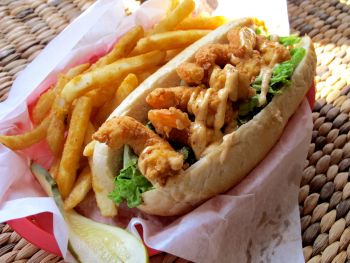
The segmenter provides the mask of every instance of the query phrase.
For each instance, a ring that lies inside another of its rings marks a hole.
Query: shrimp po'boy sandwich
[[[263,159],[279,139],[289,119],[297,109],[314,80],[316,58],[312,40],[308,36],[300,38],[295,36],[283,37],[266,34],[262,25],[252,19],[242,19],[225,24],[187,48],[145,81],[117,108],[94,135],[93,139],[99,142],[95,146],[92,163],[94,174],[105,178],[109,196],[116,204],[126,200],[129,206],[138,208],[146,213],[165,216],[183,214],[212,197],[228,190],[238,183]]]

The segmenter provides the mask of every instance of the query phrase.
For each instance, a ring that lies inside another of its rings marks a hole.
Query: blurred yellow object
[[[213,30],[224,24],[229,20],[223,16],[218,16],[208,17],[198,16],[196,17],[189,17],[183,20],[176,28],[178,30],[203,29],[201,30]]]

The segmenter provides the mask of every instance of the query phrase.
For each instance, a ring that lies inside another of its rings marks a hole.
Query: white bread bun
[[[295,70],[291,80],[291,86],[283,88],[282,93],[273,97],[272,101],[251,120],[232,133],[225,136],[223,142],[183,172],[168,179],[165,186],[159,186],[142,194],[143,204],[137,207],[146,213],[164,216],[178,215],[187,212],[206,200],[231,188],[238,183],[264,158],[280,137],[289,119],[297,109],[314,80],[316,61],[316,56],[312,42],[309,37],[303,37],[302,44],[306,51],[306,55]],[[189,47],[160,69],[143,83],[113,112],[110,117],[128,115],[143,123],[147,121],[147,113],[150,108],[145,100],[148,94],[156,88],[176,86],[180,80],[175,70],[181,63],[193,60],[195,52],[204,45],[211,43],[222,43],[226,41],[226,34],[232,28],[246,23],[247,19],[241,19],[226,24],[212,32]],[[110,192],[114,186],[113,181],[118,172],[110,161],[120,159],[120,153],[109,150],[105,144],[97,143],[94,151],[92,168],[94,173],[105,173],[110,179]]]

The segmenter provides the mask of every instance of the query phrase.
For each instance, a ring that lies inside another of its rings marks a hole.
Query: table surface
[[[350,262],[350,185],[349,178],[350,156],[350,122],[349,118],[350,104],[350,1],[342,0],[289,0],[288,4],[289,16],[292,32],[302,34],[308,34],[314,41],[318,58],[316,81],[316,103],[313,110],[314,129],[308,155],[302,177],[299,196],[300,213],[304,256],[306,262]],[[92,4],[95,0],[0,0],[0,102],[5,100],[10,89],[13,81],[21,70],[36,57],[49,41],[68,25],[71,21]],[[63,260],[36,247],[22,238],[6,224],[0,224],[0,262],[63,262]],[[164,253],[151,258],[151,262],[186,262],[188,261]]]

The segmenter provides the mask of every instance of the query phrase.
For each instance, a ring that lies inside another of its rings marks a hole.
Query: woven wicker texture
[[[313,112],[314,128],[312,141],[302,178],[299,197],[304,255],[306,262],[350,262],[350,185],[349,178],[350,156],[350,122],[349,118],[350,104],[350,1],[334,0],[311,0],[307,1],[289,0],[288,5],[292,32],[309,35],[314,39],[318,58],[318,64],[316,80],[316,96],[317,100]],[[71,21],[95,1],[92,0],[0,0],[0,101],[5,99],[15,77],[40,51],[55,36]],[[16,233],[6,224],[0,224],[0,262],[64,262],[59,258],[41,250],[30,244]],[[165,253],[151,258],[151,262],[188,262]]]

